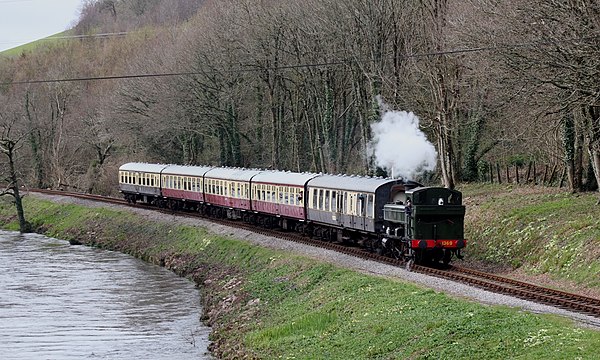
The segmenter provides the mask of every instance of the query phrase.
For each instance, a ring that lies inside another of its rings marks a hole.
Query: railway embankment
[[[149,217],[118,207],[94,207],[50,201],[29,196],[25,202],[27,218],[39,232],[62,239],[79,241],[86,245],[123,252],[168,268],[195,281],[202,290],[204,307],[203,321],[212,326],[212,350],[218,358],[325,358],[329,359],[406,358],[486,358],[490,359],[523,358],[558,359],[569,358],[594,359],[600,344],[600,332],[580,327],[569,320],[554,316],[533,314],[512,308],[482,305],[393,278],[370,275],[288,252],[261,247],[235,238],[234,229],[210,233],[206,228],[173,221],[173,216]],[[0,203],[0,221],[4,228],[16,229],[14,210],[7,200]]]
[[[570,194],[564,189],[503,184],[472,184],[462,186],[467,213],[465,219],[466,235],[469,239],[468,260],[472,265],[479,265],[485,268],[548,286],[581,293],[600,298],[600,207],[597,193]]]

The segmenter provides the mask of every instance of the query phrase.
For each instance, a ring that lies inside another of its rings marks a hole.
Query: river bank
[[[484,357],[494,359],[522,357],[527,358],[593,358],[600,343],[600,332],[581,328],[565,318],[527,313],[511,308],[481,305],[396,279],[369,275],[287,252],[260,247],[233,238],[230,229],[217,234],[208,232],[205,228],[175,223],[169,215],[162,220],[144,217],[126,210],[107,207],[91,207],[53,202],[30,197],[26,201],[27,218],[39,231],[51,236],[80,241],[86,245],[120,251],[166,267],[183,276],[190,276],[202,290],[205,313],[203,320],[213,328],[211,349],[218,358],[463,358]],[[9,203],[1,203],[0,216],[5,228],[15,227],[13,210]]]

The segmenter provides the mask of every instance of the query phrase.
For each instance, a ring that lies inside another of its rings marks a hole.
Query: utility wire
[[[47,83],[62,83],[92,81],[107,80],[132,79],[154,78],[167,77],[200,75],[210,73],[218,73],[218,71],[189,71],[185,72],[156,73],[142,74],[136,74],[109,76],[85,77],[58,79],[29,80],[3,83],[0,83],[0,86],[13,85],[42,84]],[[527,43],[485,47],[457,49],[426,53],[408,54],[401,56],[403,59],[430,57],[492,51],[511,48],[526,47],[536,45],[550,45],[550,43],[544,42],[537,42],[533,43]],[[266,68],[253,66],[252,68],[244,69],[236,69],[220,71],[222,73],[244,73],[264,71],[271,71],[332,66],[338,66],[361,62],[358,60],[352,60],[351,59],[319,63],[297,64]],[[574,39],[566,39],[561,42],[571,41],[582,41],[600,39],[600,35]],[[375,60],[367,60],[364,62],[377,61]]]

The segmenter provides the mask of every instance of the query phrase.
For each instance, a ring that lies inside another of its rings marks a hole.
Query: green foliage
[[[519,155],[513,155],[508,158],[508,164],[510,164],[512,166],[517,166],[518,168],[522,168],[527,162],[528,160],[526,156],[521,154],[517,154]]]

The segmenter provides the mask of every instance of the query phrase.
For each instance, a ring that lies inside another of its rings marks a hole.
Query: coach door
[[[356,208],[357,194],[355,193],[347,193],[346,209],[347,217],[347,226],[354,229],[356,228]]]
[[[331,205],[332,219],[337,226],[343,225],[343,192],[334,190],[331,190]]]
[[[365,230],[366,226],[366,212],[367,198],[366,194],[357,194],[356,209],[356,228],[358,229]]]

